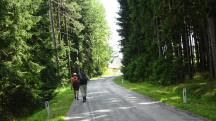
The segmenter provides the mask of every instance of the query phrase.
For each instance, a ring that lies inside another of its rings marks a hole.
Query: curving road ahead
[[[83,103],[82,100],[75,101],[68,113],[64,121],[206,121],[208,120],[179,110],[173,107],[164,104],[157,101],[154,101],[148,98],[127,90],[117,85],[112,81],[115,77],[105,77],[107,78],[102,78],[96,81],[90,81],[88,85],[88,93],[87,102]]]

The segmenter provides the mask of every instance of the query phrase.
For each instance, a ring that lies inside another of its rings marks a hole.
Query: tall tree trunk
[[[211,68],[211,72],[213,77],[216,77],[216,45],[215,30],[215,26],[214,19],[215,18],[211,17],[206,18],[208,19],[208,34],[209,40],[210,44],[209,42],[210,51],[211,55],[210,53],[210,60],[211,60],[210,64],[212,64],[210,68]]]
[[[57,19],[58,23],[57,21],[58,33],[58,45],[61,45],[61,10],[62,4],[62,0],[59,0],[57,6],[58,6],[57,11],[57,17],[58,21]]]
[[[158,49],[159,57],[161,57],[161,48],[160,39],[160,35],[159,31],[160,33],[159,28],[159,24],[158,17],[154,18],[156,19],[156,24],[155,22],[156,26],[156,37],[158,45]]]
[[[66,11],[64,11],[64,35],[63,33],[64,37],[64,40],[66,44],[67,48],[68,47],[70,46],[68,38],[68,33],[69,35],[68,31],[67,20],[66,15]],[[69,76],[73,75],[72,74],[71,67],[72,69],[71,64],[71,59],[70,54],[70,50],[66,52],[68,61],[68,66]]]
[[[51,29],[51,33],[52,37],[51,35],[52,38],[55,51],[56,60],[58,71],[58,78],[60,76],[59,67],[59,58],[58,49],[57,45],[55,32],[54,25],[53,10],[53,5],[51,0],[49,0],[49,13],[50,19]]]
[[[188,28],[188,33],[189,47],[189,51],[190,55],[189,53],[190,59],[190,66],[191,70],[190,75],[191,79],[193,77],[195,69],[194,71],[194,47],[192,41],[191,29],[191,25],[189,25]]]

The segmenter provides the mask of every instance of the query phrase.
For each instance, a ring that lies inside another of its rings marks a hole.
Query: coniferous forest
[[[98,0],[0,0],[0,116],[4,121],[16,119],[30,114],[44,106],[44,101],[51,100],[55,95],[54,90],[60,86],[68,84],[70,78],[72,73],[80,69],[84,70],[89,77],[101,75],[106,69],[112,56],[112,50],[107,41],[110,35],[109,28],[105,20],[105,10]],[[181,83],[193,79],[196,74],[202,74],[214,80],[216,79],[216,0],[118,0],[120,7],[118,22],[121,29],[118,30],[121,37],[120,43],[122,47],[121,52],[123,53],[122,68],[124,78],[134,82],[147,81],[161,85],[168,85]],[[216,93],[212,94],[216,97]]]
[[[50,100],[55,94],[52,92],[59,86],[68,82],[72,73],[79,69],[84,70],[90,77],[102,74],[102,73],[106,68],[112,55],[112,51],[107,42],[110,33],[105,18],[105,11],[100,3],[96,0],[1,0],[0,3],[0,105],[0,114],[4,120],[12,119],[18,117],[31,113],[39,107],[44,106],[44,100]]]
[[[123,65],[122,71],[124,74],[124,78],[133,81],[137,81],[146,80],[164,85],[176,84],[193,78],[195,74],[200,73],[205,74],[209,77],[216,78],[216,37],[215,39],[216,31],[216,0],[118,0],[121,6],[119,14],[121,16],[118,18],[121,28],[119,32],[122,37],[121,43],[122,47],[123,59],[122,61]]]

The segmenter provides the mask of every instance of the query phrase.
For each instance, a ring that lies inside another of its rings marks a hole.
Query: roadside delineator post
[[[186,92],[186,88],[183,88],[183,103],[187,103],[187,97]]]
[[[45,101],[45,107],[47,111],[47,117],[49,118],[51,114],[50,106],[49,105],[49,101]]]

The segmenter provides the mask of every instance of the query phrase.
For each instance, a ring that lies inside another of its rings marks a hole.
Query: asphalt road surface
[[[117,85],[112,81],[115,77],[105,77],[107,78],[102,78],[96,81],[90,81],[88,85],[88,91],[87,102],[83,103],[82,100],[75,101],[71,107],[64,121],[208,121],[201,117],[193,115],[164,104],[158,101],[155,101],[149,98],[127,90]]]

